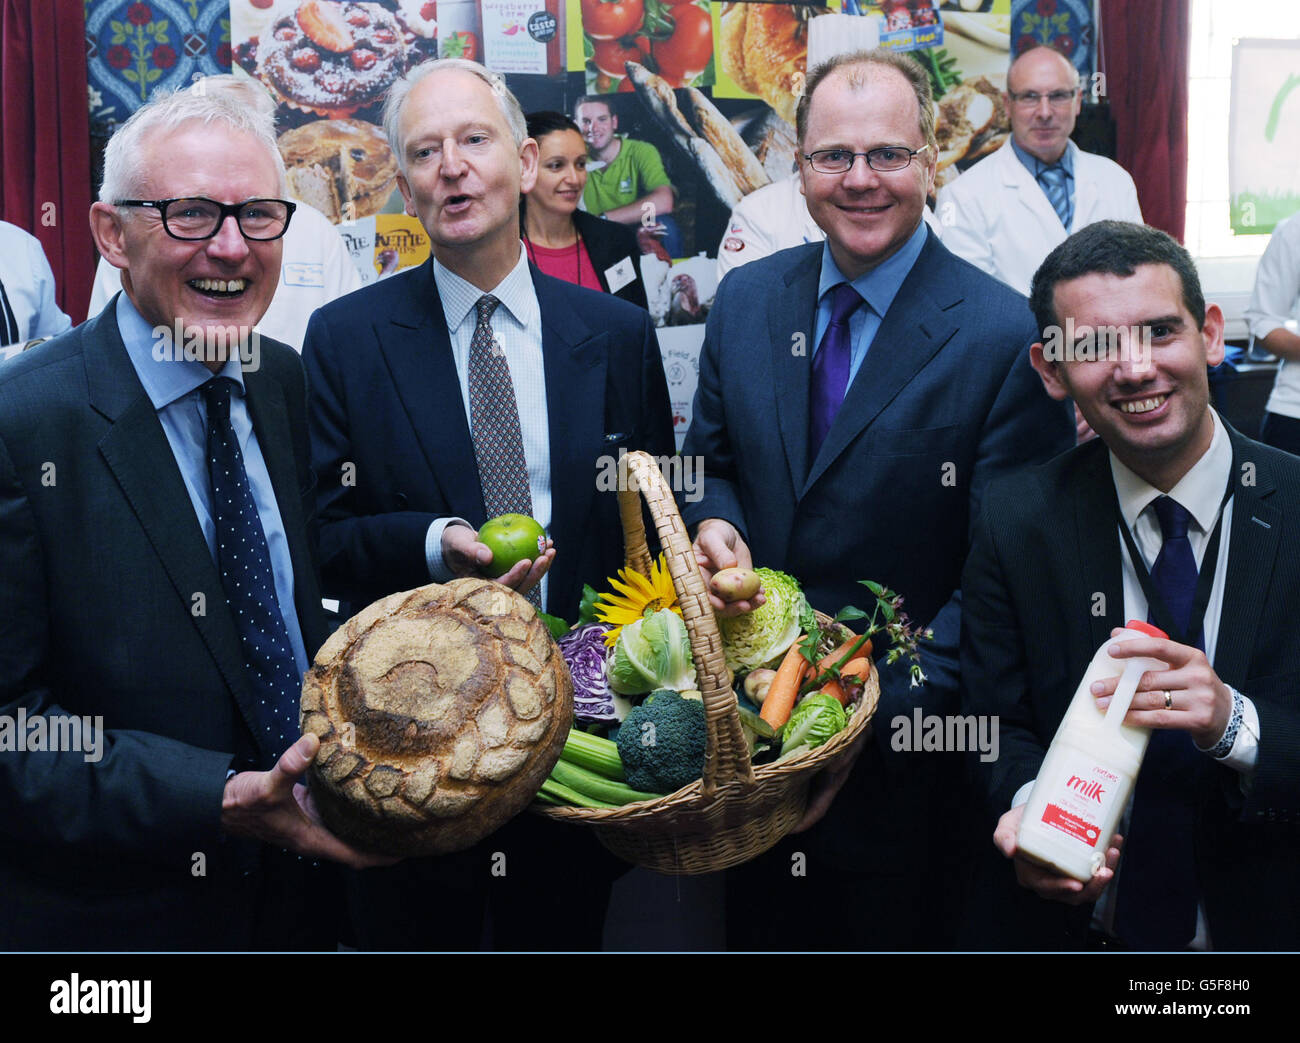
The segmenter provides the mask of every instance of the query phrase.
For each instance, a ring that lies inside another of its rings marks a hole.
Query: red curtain
[[[96,260],[87,217],[91,201],[89,118],[83,0],[0,0],[0,217],[34,234],[41,242],[55,277],[59,304],[76,323],[86,316]]]
[[[1105,88],[1117,129],[1117,161],[1133,176],[1145,221],[1182,241],[1185,229],[1188,153],[1188,81],[1190,42],[1190,0],[1100,0],[1101,69],[1105,75]]]

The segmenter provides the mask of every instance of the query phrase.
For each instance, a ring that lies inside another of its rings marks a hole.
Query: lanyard
[[[1156,625],[1178,643],[1197,648],[1197,639],[1201,634],[1213,583],[1221,534],[1224,509],[1232,495],[1233,487],[1231,473],[1200,568],[1186,634],[1182,634],[1173,626],[1169,611],[1160,593],[1155,588],[1145,564],[1119,508],[1118,496],[1115,501],[1119,525],[1133,568],[1148,603],[1148,609]]]

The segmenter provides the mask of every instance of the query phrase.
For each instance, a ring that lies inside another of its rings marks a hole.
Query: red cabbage
[[[594,623],[575,628],[560,638],[558,643],[573,680],[575,715],[579,720],[595,722],[611,722],[619,719],[607,681],[605,636],[613,627],[602,623]]]

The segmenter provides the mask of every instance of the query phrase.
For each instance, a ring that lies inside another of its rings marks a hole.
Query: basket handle
[[[719,787],[738,782],[744,787],[756,784],[746,742],[737,711],[731,673],[725,665],[720,631],[694,551],[672,493],[652,456],[635,450],[620,457],[619,505],[628,566],[648,576],[651,563],[639,498],[644,497],[655,525],[685,622],[705,711],[707,746],[702,781],[702,795],[712,797]]]

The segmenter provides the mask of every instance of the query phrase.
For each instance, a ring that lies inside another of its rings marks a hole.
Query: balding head
[[[1008,73],[1008,89],[1004,99],[1010,115],[1013,137],[1020,148],[1046,163],[1056,162],[1065,150],[1081,105],[1078,72],[1066,57],[1050,47],[1035,47],[1025,52],[1014,61]]]

